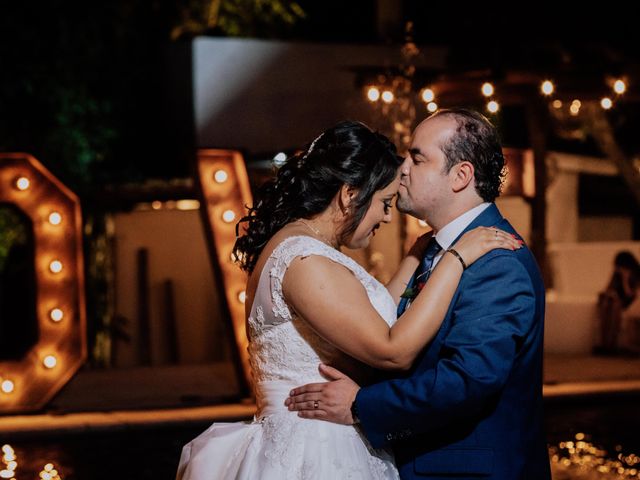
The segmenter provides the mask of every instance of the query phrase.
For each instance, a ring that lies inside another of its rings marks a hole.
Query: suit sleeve
[[[495,251],[477,261],[467,270],[461,283],[458,299],[452,311],[452,325],[442,344],[437,363],[431,368],[415,372],[407,378],[389,380],[362,388],[356,398],[359,420],[372,445],[377,448],[395,440],[429,432],[478,413],[493,399],[506,383],[522,342],[533,325],[535,314],[535,296],[531,279],[523,265],[511,253]]]

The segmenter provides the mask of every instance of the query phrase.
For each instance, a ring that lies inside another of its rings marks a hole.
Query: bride
[[[444,255],[409,309],[396,321],[396,307],[425,250],[430,234],[419,238],[387,286],[382,285],[353,260],[339,251],[342,246],[353,249],[366,247],[380,224],[391,221],[393,199],[398,191],[400,159],[391,141],[360,123],[347,121],[321,133],[304,152],[293,156],[278,170],[277,177],[262,188],[255,206],[249,209],[245,234],[237,240],[234,251],[242,268],[250,273],[247,288],[247,324],[250,341],[249,348],[257,407],[252,423],[216,423],[183,448],[177,475],[177,480],[260,479],[399,479],[390,452],[373,449],[355,425],[340,425],[318,420],[303,420],[283,405],[291,389],[299,385],[324,380],[318,371],[319,363],[332,365],[362,384],[372,381],[374,369],[406,370],[437,331],[458,285],[463,269],[493,248],[519,249],[519,245],[508,233],[481,227],[467,233]]]

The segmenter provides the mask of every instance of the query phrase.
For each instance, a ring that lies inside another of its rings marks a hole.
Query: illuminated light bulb
[[[487,110],[491,113],[496,113],[499,109],[500,107],[497,101],[492,100],[487,103]]]
[[[57,364],[57,358],[53,355],[47,355],[43,360],[43,364],[46,368],[51,369],[53,369]]]
[[[15,181],[15,185],[17,189],[23,191],[27,190],[30,186],[30,181],[28,178],[24,177],[20,177]]]
[[[620,79],[619,79],[614,82],[613,87],[615,93],[619,94],[623,94],[626,90],[626,85],[624,81]]]
[[[0,471],[0,478],[7,479],[12,479],[14,475],[14,472],[10,470],[4,469]]]
[[[424,102],[428,103],[433,101],[435,97],[433,90],[429,88],[424,88],[426,89],[423,89],[421,97]]]
[[[44,467],[44,471],[49,472],[50,472],[54,469],[54,465],[51,463],[47,463]]]
[[[185,199],[181,200],[177,200],[175,205],[177,209],[183,211],[198,210],[200,207],[200,203],[198,200],[192,199]]]
[[[561,100],[557,99],[553,101],[552,106],[556,109],[561,109],[563,104]]]
[[[605,97],[601,99],[600,103],[602,108],[606,110],[611,109],[613,105],[613,103],[611,99],[607,97]]]
[[[154,210],[160,210],[162,207],[162,202],[156,200],[151,203],[151,208]]]
[[[393,102],[394,98],[395,98],[393,92],[392,92],[388,90],[383,91],[381,97],[385,103],[389,103]]]
[[[239,292],[238,295],[238,299],[241,304],[244,304],[246,300],[246,291],[242,290],[244,291]]]
[[[437,111],[438,110],[438,106],[437,103],[433,102],[429,102],[427,105],[427,110],[431,113],[433,113]]]
[[[15,385],[13,381],[6,379],[5,378],[0,385],[0,389],[3,393],[8,394],[13,392],[15,388]]]
[[[227,210],[223,212],[222,217],[222,218],[224,222],[229,223],[233,222],[236,217],[236,214],[231,210]]]
[[[6,468],[9,470],[15,471],[18,465],[16,461],[11,461],[7,463]]]
[[[491,83],[487,82],[486,82],[482,85],[481,90],[484,96],[489,97],[493,95],[494,93],[494,87]]]
[[[574,100],[570,106],[569,110],[571,115],[576,116],[578,115],[581,107],[581,104],[579,100]]]
[[[62,217],[60,213],[55,211],[54,211],[49,214],[48,219],[49,223],[52,225],[59,225],[62,221]]]
[[[222,184],[228,180],[228,174],[225,170],[219,169],[221,170],[217,170],[214,174],[214,178],[215,182]]]
[[[62,262],[59,261],[59,260],[55,260],[50,263],[49,268],[52,273],[56,273],[56,274],[61,272],[63,268]]]
[[[418,223],[420,227],[425,228],[429,225],[428,224],[426,221],[420,219],[419,221],[418,219]]]
[[[51,320],[55,322],[59,322],[60,321],[64,318],[64,314],[62,310],[58,308],[55,308],[51,310],[49,315]]]
[[[369,101],[373,102],[377,102],[380,98],[381,94],[379,89],[376,87],[369,87],[367,91],[367,97]]]
[[[541,92],[545,95],[551,95],[554,91],[555,88],[553,83],[549,80],[545,80],[541,85]]]

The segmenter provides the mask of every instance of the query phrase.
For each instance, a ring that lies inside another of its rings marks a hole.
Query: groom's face
[[[435,228],[441,227],[438,223],[438,218],[442,216],[442,211],[451,199],[452,191],[450,174],[445,171],[446,159],[441,148],[455,131],[457,124],[452,118],[435,116],[422,122],[414,132],[409,151],[401,168],[401,179],[398,194],[397,206],[399,210],[425,220]]]

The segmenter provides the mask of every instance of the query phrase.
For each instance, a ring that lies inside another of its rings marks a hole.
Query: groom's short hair
[[[497,130],[485,116],[476,111],[462,108],[453,108],[439,110],[434,116],[445,116],[453,118],[457,124],[456,131],[441,147],[446,159],[445,170],[446,174],[457,164],[463,161],[468,161],[474,166],[475,174],[475,188],[480,197],[487,202],[493,202],[500,194],[505,175],[505,162],[499,137]]]

